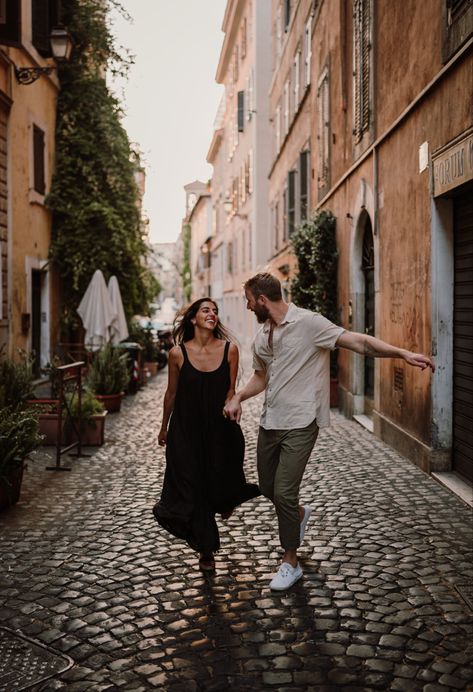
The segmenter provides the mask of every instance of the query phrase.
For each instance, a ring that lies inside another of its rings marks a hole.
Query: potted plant
[[[123,399],[124,391],[129,379],[128,362],[128,354],[123,352],[109,344],[107,344],[95,354],[87,376],[87,388],[92,391],[98,400],[102,402],[105,408],[109,412],[115,412],[120,410],[122,397]]]
[[[338,323],[337,294],[337,277],[338,251],[336,241],[336,220],[333,214],[328,210],[321,210],[311,218],[303,221],[291,237],[291,242],[298,264],[298,272],[291,284],[291,296],[294,303],[299,306],[319,313],[334,323]],[[330,405],[335,407],[338,403],[337,353],[333,350],[330,361]]]
[[[159,350],[151,327],[143,327],[137,321],[133,321],[130,326],[129,340],[140,345],[142,350],[143,371],[140,378],[142,384],[146,384],[146,371],[152,376],[157,375],[158,369],[158,364]]]
[[[38,448],[41,443],[41,438],[38,432],[38,422],[31,410],[9,406],[0,409],[0,510],[6,509],[16,503],[19,499],[25,460],[31,452]]]
[[[80,419],[81,431],[81,444],[87,446],[101,446],[104,442],[104,436],[105,420],[107,413],[102,402],[101,403],[91,391],[86,390],[82,393],[81,400],[81,415]],[[78,438],[77,432],[79,424],[78,396],[75,392],[74,394],[68,394],[66,398],[68,409],[70,415],[66,418],[65,431],[68,443],[76,442]]]
[[[16,362],[10,359],[5,359],[0,362],[0,408],[11,407],[17,408],[24,407],[26,403],[33,395],[33,387],[32,358],[20,350],[21,361]]]

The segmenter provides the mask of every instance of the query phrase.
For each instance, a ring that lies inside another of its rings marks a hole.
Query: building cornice
[[[214,131],[211,143],[206,157],[206,161],[210,164],[212,164],[219,149],[223,139],[224,131],[223,127],[219,129]]]
[[[215,78],[217,83],[223,84],[225,76],[232,53],[238,30],[239,21],[241,17],[244,4],[246,0],[230,0],[228,1],[223,22],[222,29],[225,33]]]

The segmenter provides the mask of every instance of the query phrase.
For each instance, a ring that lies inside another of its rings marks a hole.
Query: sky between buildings
[[[205,159],[211,141],[214,120],[223,88],[214,81],[224,35],[221,30],[226,0],[127,0],[122,3],[133,19],[132,23],[125,21],[118,13],[113,12],[113,32],[119,44],[135,55],[135,62],[126,81],[117,80],[113,87],[121,99],[126,113],[123,123],[131,140],[137,143],[142,151],[147,175],[144,208],[150,220],[150,242],[172,242],[177,238],[185,210],[184,185],[196,179],[207,181],[212,176],[212,169]]]

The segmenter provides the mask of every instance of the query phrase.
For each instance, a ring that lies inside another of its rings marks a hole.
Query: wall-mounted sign
[[[433,173],[433,191],[434,197],[442,195],[466,182],[473,180],[473,131],[470,132],[449,146],[441,150],[432,157]]]

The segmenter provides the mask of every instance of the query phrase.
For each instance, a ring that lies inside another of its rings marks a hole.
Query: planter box
[[[0,511],[2,511],[9,508],[18,502],[20,495],[21,486],[23,475],[23,470],[24,466],[23,463],[18,466],[13,468],[8,475],[6,479],[0,477]]]
[[[83,446],[100,446],[104,444],[104,437],[105,419],[107,414],[107,410],[101,413],[93,415],[89,421],[83,423],[82,438],[81,442]],[[77,441],[77,435],[75,430],[72,427],[67,436],[67,443],[69,444]]]
[[[44,436],[42,444],[46,446],[57,445],[59,433],[58,426],[58,413],[42,413],[38,415],[39,433]],[[62,443],[62,435],[59,442]]]

